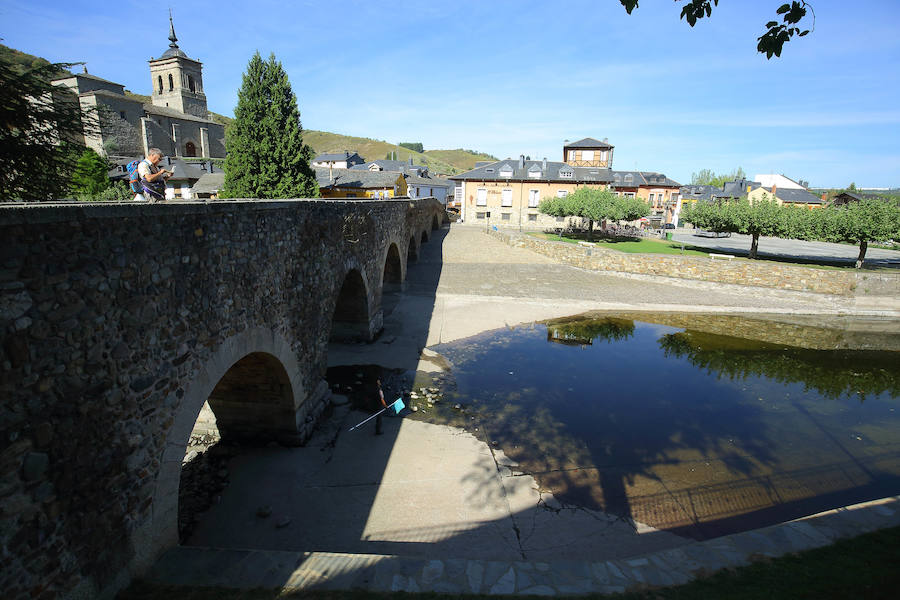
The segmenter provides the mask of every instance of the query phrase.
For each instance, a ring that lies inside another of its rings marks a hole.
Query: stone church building
[[[152,84],[151,102],[145,103],[137,98],[126,96],[123,85],[91,75],[86,72],[56,79],[53,84],[69,89],[77,95],[85,125],[83,143],[102,155],[117,156],[144,156],[150,147],[158,147],[169,157],[192,157],[221,158],[225,156],[224,126],[210,120],[202,81],[202,63],[189,57],[178,47],[173,24],[170,16],[169,48],[158,58],[149,61]]]

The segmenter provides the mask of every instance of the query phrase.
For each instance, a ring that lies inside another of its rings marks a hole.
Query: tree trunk
[[[589,219],[589,226],[587,239],[589,242],[593,241],[592,232],[593,234],[593,225],[594,223],[592,219]]]
[[[759,234],[752,234],[752,241],[749,256],[750,259],[756,259],[757,257],[758,242]]]
[[[858,270],[862,266],[865,256],[867,249],[867,240],[861,240],[859,248],[860,248],[858,257],[856,261],[855,266]]]

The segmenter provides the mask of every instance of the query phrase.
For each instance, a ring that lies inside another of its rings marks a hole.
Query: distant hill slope
[[[432,173],[441,174],[454,174],[472,169],[476,160],[492,160],[490,156],[465,150],[428,150],[424,153],[419,153],[389,142],[360,137],[349,136],[307,129],[304,133],[304,142],[310,145],[316,154],[331,152],[355,151],[367,161],[384,159],[389,152],[394,152],[397,160],[407,160],[412,156],[414,164],[427,166]]]
[[[460,149],[454,149],[452,150],[426,150],[424,154],[428,157],[433,158],[451,165],[463,171],[467,171],[473,169],[477,161],[497,161],[498,159],[491,155],[470,150]]]

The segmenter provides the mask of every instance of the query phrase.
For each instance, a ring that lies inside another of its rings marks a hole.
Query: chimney
[[[329,178],[330,184],[334,184],[333,171],[333,161],[329,163]]]
[[[826,202],[827,193],[825,192],[823,192],[821,196],[821,199],[823,203]]]
[[[544,157],[542,163],[542,171],[545,175],[547,171],[547,159],[548,158]]]
[[[776,184],[773,183],[772,188],[772,192],[773,196],[777,197],[776,192]]]
[[[520,154],[518,166],[519,170],[524,169],[525,161],[525,156]]]

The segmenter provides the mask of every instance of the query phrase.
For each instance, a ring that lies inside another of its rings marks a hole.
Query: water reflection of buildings
[[[633,320],[612,317],[594,318],[574,317],[547,321],[547,341],[566,345],[589,346],[597,339],[608,341],[617,341],[626,339],[633,336],[635,327]]]
[[[548,327],[547,334],[547,341],[549,342],[574,346],[585,346],[592,345],[592,338],[580,336],[578,334]]]

